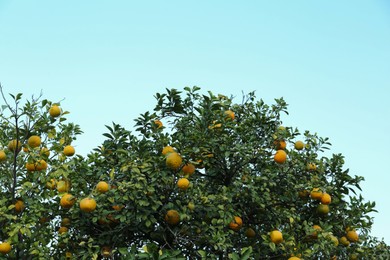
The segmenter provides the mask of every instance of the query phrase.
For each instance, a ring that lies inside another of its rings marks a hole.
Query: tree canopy
[[[307,131],[302,132],[296,127],[283,125],[281,115],[287,115],[287,103],[280,97],[271,106],[256,97],[254,91],[243,96],[241,102],[234,102],[234,98],[209,92],[203,94],[198,86],[181,90],[171,89],[155,94],[156,104],[154,110],[145,112],[135,119],[134,133],[117,123],[106,126],[105,140],[86,156],[81,156],[74,147],[81,132],[79,125],[66,121],[67,111],[59,104],[40,97],[24,100],[22,94],[6,96],[2,91],[4,104],[0,116],[0,140],[2,147],[0,151],[0,259],[253,259],[390,259],[389,246],[369,234],[373,221],[369,214],[375,210],[375,202],[365,202],[360,192],[361,177],[352,175],[344,166],[343,154],[323,155],[331,146],[329,139]]]

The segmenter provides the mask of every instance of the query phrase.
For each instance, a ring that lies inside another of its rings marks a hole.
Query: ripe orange
[[[179,154],[175,152],[170,152],[166,157],[166,166],[171,169],[174,170],[175,170],[179,169],[182,163],[182,159],[180,155]]]
[[[46,161],[42,159],[38,160],[35,164],[35,170],[39,171],[46,170],[48,166]]]
[[[17,213],[21,213],[25,207],[24,203],[23,201],[19,199],[20,200],[17,200],[15,204],[15,208],[14,208]]]
[[[55,117],[56,117],[60,116],[61,112],[61,110],[59,106],[57,105],[53,105],[49,110],[49,112],[50,116]]]
[[[97,204],[95,200],[92,198],[88,197],[83,199],[80,201],[80,209],[85,212],[89,212],[87,213],[94,211],[96,208]]]
[[[63,226],[61,226],[58,231],[59,234],[63,234],[68,232],[68,228]]]
[[[20,141],[12,140],[8,143],[8,149],[13,152],[15,152],[15,149],[18,153],[20,151],[22,146]]]
[[[3,242],[1,243],[0,244],[0,253],[4,255],[9,253],[10,252],[12,248],[10,243],[8,242]]]
[[[322,197],[321,198],[321,203],[325,205],[329,205],[331,202],[331,196],[327,193],[323,193]]]
[[[328,214],[330,210],[328,205],[320,204],[317,207],[317,211],[320,215],[324,215]]]
[[[163,123],[159,120],[154,120],[154,124],[158,126],[156,127],[159,128],[163,127]]]
[[[311,192],[310,193],[311,198],[315,200],[321,200],[322,196],[323,196],[323,192],[318,188],[313,188]]]
[[[75,154],[75,150],[73,146],[69,145],[68,145],[64,147],[63,151],[66,156],[73,156]]]
[[[311,237],[316,239],[318,236],[318,231],[322,231],[322,228],[318,225],[313,225],[313,229],[315,230],[311,235]]]
[[[172,210],[168,210],[164,218],[165,221],[170,225],[177,225],[180,221],[180,216],[178,212],[179,211],[174,210],[170,209]]]
[[[104,193],[108,191],[109,189],[109,185],[108,183],[104,181],[100,181],[96,186],[96,190],[100,193]]]
[[[256,235],[255,231],[251,228],[250,227],[246,229],[245,235],[249,238],[254,238]]]
[[[169,153],[175,152],[175,149],[171,146],[165,146],[162,150],[162,155],[167,155]]]
[[[300,260],[300,258],[298,257],[292,256],[294,257],[291,257],[287,260]]]
[[[317,168],[317,166],[313,163],[308,163],[306,167],[307,169],[307,170],[311,171],[315,171]]]
[[[113,205],[112,208],[117,211],[119,211],[124,208],[124,205]]]
[[[347,246],[351,245],[350,244],[350,241],[344,236],[340,238],[339,241],[342,245]]]
[[[225,116],[226,119],[233,120],[235,119],[235,114],[232,110],[228,110],[224,112]]]
[[[2,162],[6,160],[6,154],[4,150],[1,150],[0,153],[0,162]]]
[[[36,167],[34,163],[31,163],[27,162],[25,166],[27,170],[27,171],[32,172],[30,171],[35,171],[36,169]]]
[[[75,203],[75,199],[71,194],[68,193],[64,194],[61,198],[60,203],[61,207],[65,208],[66,209],[67,209],[71,208],[74,204]]]
[[[29,146],[33,148],[38,147],[40,146],[41,142],[41,138],[39,136],[35,135],[29,137],[27,142]]]
[[[281,232],[277,230],[275,230],[270,232],[270,238],[273,243],[278,244],[282,242],[283,240],[283,236]]]
[[[57,182],[57,191],[60,192],[65,192],[69,191],[70,187],[70,182],[67,180],[61,180]]]
[[[177,185],[179,189],[183,190],[187,190],[189,187],[190,183],[188,179],[186,178],[182,178],[178,180]]]
[[[347,239],[351,242],[357,242],[358,240],[358,235],[356,231],[355,230],[351,230],[347,232],[346,235]]]
[[[287,155],[285,151],[283,150],[278,150],[274,156],[274,161],[277,163],[281,164],[285,163],[286,159],[287,159]]]
[[[279,150],[283,150],[285,149],[287,145],[285,141],[283,140],[275,140],[274,143],[276,145],[276,149]]]
[[[298,150],[302,150],[304,147],[304,143],[301,141],[296,141],[294,145],[295,149]]]
[[[196,169],[194,164],[188,163],[186,164],[182,167],[182,172],[185,174],[191,175],[195,172],[195,168]]]
[[[231,229],[235,231],[239,231],[241,228],[243,224],[243,222],[241,218],[242,217],[236,216],[235,216],[233,221],[230,222],[229,227]]]

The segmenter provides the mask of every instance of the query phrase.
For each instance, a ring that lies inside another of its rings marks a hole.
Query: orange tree
[[[362,177],[352,177],[343,166],[343,156],[339,153],[327,158],[322,151],[330,147],[329,141],[307,131],[302,133],[296,128],[282,126],[281,113],[287,113],[287,105],[283,99],[276,99],[272,106],[256,99],[254,92],[244,96],[241,103],[233,103],[232,98],[211,93],[201,94],[199,88],[193,87],[180,92],[174,89],[156,95],[157,103],[153,112],[146,112],[136,119],[134,134],[117,123],[107,127],[106,140],[85,157],[75,154],[70,145],[80,131],[77,125],[64,123],[66,112],[60,111],[48,100],[27,102],[19,109],[20,95],[11,97],[15,106],[6,103],[1,118],[1,138],[6,156],[1,165],[3,173],[0,178],[1,185],[0,240],[4,256],[19,259],[39,258],[68,259],[173,259],[197,258],[212,259],[342,259],[389,259],[389,246],[368,234],[373,223],[369,213],[374,211],[374,202],[364,202],[361,194],[357,195]],[[21,148],[7,147],[10,140],[20,140]],[[37,146],[37,140],[30,136],[39,136],[42,142]],[[44,147],[48,148],[50,155],[41,151]],[[41,169],[42,159],[48,164]]]

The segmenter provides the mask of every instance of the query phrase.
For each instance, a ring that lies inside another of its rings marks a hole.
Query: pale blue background
[[[289,104],[290,117],[284,116],[285,125],[297,127],[301,130],[310,130],[330,139],[333,144],[331,153],[344,153],[351,174],[365,176],[363,197],[376,201],[379,214],[375,214],[373,234],[390,243],[389,196],[390,172],[389,168],[390,88],[390,2],[385,0],[315,1],[86,1],[22,1],[0,0],[0,81],[6,92],[23,92],[27,96],[43,91],[44,97],[56,101],[62,100],[63,108],[70,111],[69,120],[80,124],[84,133],[75,144],[78,152],[85,154],[101,143],[105,125],[114,121],[131,129],[136,116],[154,107],[154,94],[167,88],[179,88],[196,85],[216,93],[233,94],[239,103],[242,92],[257,91],[258,97],[271,104],[274,98],[284,97]]]

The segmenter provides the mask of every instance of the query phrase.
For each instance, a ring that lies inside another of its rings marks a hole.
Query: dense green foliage
[[[351,176],[343,166],[344,158],[340,153],[327,157],[322,152],[330,147],[328,140],[307,131],[302,132],[293,127],[282,127],[281,114],[287,114],[287,105],[283,99],[276,99],[274,105],[268,105],[251,93],[243,97],[241,103],[233,103],[232,98],[211,93],[201,94],[199,88],[193,87],[180,92],[174,89],[155,96],[157,101],[155,109],[140,115],[136,120],[134,133],[115,123],[107,127],[106,140],[85,157],[79,155],[65,156],[63,150],[66,145],[76,144],[76,136],[82,133],[78,125],[67,123],[65,111],[58,117],[51,117],[48,112],[53,103],[47,100],[33,99],[22,104],[22,95],[11,96],[12,104],[5,98],[0,117],[0,140],[7,157],[1,164],[0,187],[0,241],[10,241],[13,250],[5,256],[15,259],[99,259],[104,258],[127,259],[183,259],[187,258],[228,259],[287,259],[293,255],[308,259],[329,259],[334,256],[344,259],[357,256],[361,259],[389,259],[389,246],[369,235],[372,222],[369,213],[374,211],[374,202],[365,202],[358,192],[363,177]],[[327,214],[317,211],[321,201],[310,198],[309,193],[314,187],[331,195],[332,200]],[[65,192],[50,185],[52,180],[59,187],[60,179],[71,185],[67,193],[73,195],[76,203],[68,210],[60,206],[60,199]],[[172,146],[182,159],[179,169],[168,168],[162,151],[165,146]],[[346,236],[347,229],[356,230],[360,237],[347,247],[331,239]],[[80,211],[79,202],[86,196],[96,199],[97,209],[91,212]],[[25,165],[44,159],[49,164],[47,169],[27,171]],[[180,220],[178,224],[168,224],[166,217],[167,210],[177,210]],[[283,233],[283,242],[274,244],[268,234],[277,229]],[[35,148],[26,145],[28,138],[33,135],[41,136],[42,144]],[[286,150],[287,158],[284,163],[275,163],[274,158],[277,149]],[[187,190],[178,189],[176,182],[183,177],[189,178],[190,186]],[[109,183],[110,189],[103,194],[95,189],[99,180]],[[24,149],[11,151],[7,146],[10,140],[19,140]],[[188,163],[196,166],[195,174],[184,174],[181,168]],[[18,199],[24,200],[25,209],[16,213],[14,204]],[[242,219],[242,227],[232,228],[231,223],[236,215]],[[302,150],[294,149],[294,143],[301,139],[305,144]],[[57,233],[60,226],[67,226],[68,231],[62,234]],[[254,238],[246,235],[248,227],[255,232]],[[41,152],[42,147],[50,148],[50,156]],[[323,229],[315,234],[314,225],[318,225]],[[60,222],[65,218],[70,219],[70,224]],[[278,147],[282,141],[286,143],[286,148]],[[234,111],[234,117],[225,111]]]

